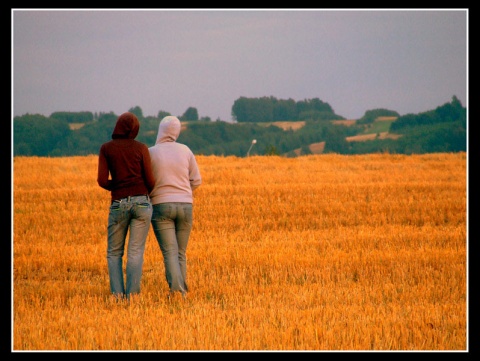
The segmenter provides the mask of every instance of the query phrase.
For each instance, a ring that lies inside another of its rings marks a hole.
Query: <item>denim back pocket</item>
[[[137,203],[136,205],[137,207],[144,208],[150,208],[152,206],[150,202],[146,201],[147,202]]]
[[[110,206],[110,211],[117,211],[121,210],[120,208],[120,204],[122,203],[115,201],[114,200]]]

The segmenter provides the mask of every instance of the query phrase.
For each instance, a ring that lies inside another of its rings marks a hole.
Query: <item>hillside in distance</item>
[[[350,136],[345,138],[347,142],[361,142],[378,139],[391,139],[396,140],[402,136],[399,134],[393,134],[388,131],[391,123],[395,121],[398,117],[377,117],[372,124],[365,125],[363,131],[357,135]],[[270,124],[276,126],[284,130],[297,130],[305,126],[305,121],[301,122],[291,122],[284,121],[280,122],[274,122]],[[309,144],[307,146],[311,154],[320,154],[324,153],[326,141],[322,141]],[[334,120],[330,122],[335,125],[353,126],[357,123],[357,119],[347,119],[345,120]],[[293,150],[293,153],[297,156],[302,155],[302,147]]]
[[[452,101],[427,112],[394,116],[385,116],[390,111],[383,109],[368,111],[361,119],[343,119],[337,118],[263,122],[245,122],[229,123],[222,121],[193,120],[184,123],[178,141],[189,146],[195,154],[202,155],[234,156],[243,157],[251,155],[278,155],[290,157],[312,154],[328,153],[349,154],[384,153],[407,154],[418,154],[440,152],[458,152],[467,150],[466,117],[466,109],[454,96]],[[111,139],[111,134],[118,116],[110,113],[80,121],[84,113],[64,113],[48,117],[37,114],[27,114],[13,119],[14,132],[13,155],[18,156],[68,156],[98,154],[101,144]],[[141,125],[137,140],[150,146],[155,144],[160,119],[151,117],[139,118]],[[76,117],[79,121],[66,120],[67,117]]]

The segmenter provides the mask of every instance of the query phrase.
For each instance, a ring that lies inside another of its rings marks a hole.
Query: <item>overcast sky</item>
[[[263,10],[195,9],[105,10],[88,9],[68,10],[12,9],[12,110],[14,115],[39,114],[47,116],[56,111],[114,112],[117,116],[135,106],[141,107],[144,116],[157,116],[159,111],[166,111],[174,115],[182,115],[188,107],[196,107],[200,117],[230,121],[232,105],[240,97],[256,98],[266,96],[297,101],[318,98],[332,107],[335,113],[349,119],[361,118],[367,110],[382,108],[397,111],[401,115],[431,110],[450,101],[454,94],[467,107],[468,9],[391,10],[273,9]]]

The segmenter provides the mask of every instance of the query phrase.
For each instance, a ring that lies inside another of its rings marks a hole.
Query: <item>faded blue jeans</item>
[[[108,227],[107,261],[108,267],[111,293],[120,298],[124,297],[129,298],[131,294],[140,293],[140,287],[146,241],[149,230],[153,209],[150,200],[148,196],[134,196],[113,201],[109,209]],[[129,232],[129,236],[127,250],[126,275],[126,289],[125,286],[123,272],[123,258],[126,244],[127,232]]]
[[[152,226],[158,243],[163,254],[166,279],[171,293],[178,291],[185,297],[188,290],[186,279],[187,260],[186,255],[186,251],[193,222],[193,206],[191,203],[174,202],[170,203],[153,204]]]

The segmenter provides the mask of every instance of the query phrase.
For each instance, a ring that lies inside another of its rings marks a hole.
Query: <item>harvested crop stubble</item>
[[[467,310],[466,153],[440,153],[410,156],[383,154],[348,156],[330,154],[285,158],[274,156],[229,157],[197,156],[204,183],[195,193],[194,223],[188,250],[188,282],[191,289],[185,302],[178,300],[168,301],[162,256],[152,230],[148,234],[141,294],[129,303],[117,303],[110,299],[106,258],[106,228],[110,194],[96,184],[97,156],[59,158],[19,157],[14,158],[13,197],[13,276],[12,347],[13,351],[52,350],[143,350],[147,351],[218,350],[301,350],[314,351],[387,350],[391,351],[416,350],[463,351],[467,349]]]

